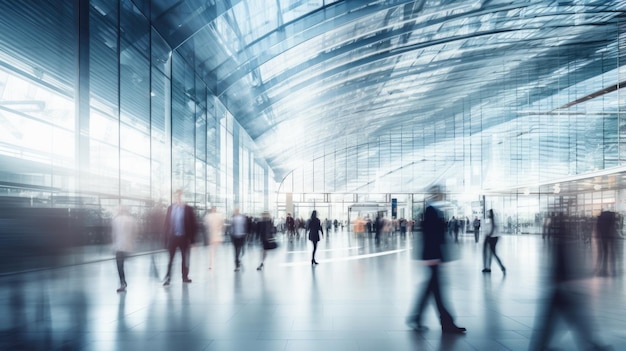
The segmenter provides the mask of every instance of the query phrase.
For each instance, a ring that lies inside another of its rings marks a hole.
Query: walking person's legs
[[[491,257],[495,257],[498,264],[503,272],[507,272],[499,257],[496,252],[496,246],[498,241],[498,237],[492,237],[490,241],[490,251],[489,266],[491,263]]]
[[[607,257],[608,257],[607,261],[608,275],[616,276],[617,274],[616,253],[616,245],[615,240],[611,240],[608,244],[607,251]]]
[[[124,266],[124,262],[126,255],[126,253],[121,251],[117,251],[116,254],[116,260],[118,273],[120,281],[120,288],[117,289],[117,292],[125,291],[125,289],[127,285],[125,278]]]
[[[429,280],[418,301],[407,319],[407,324],[415,330],[418,331],[423,331],[428,329],[421,324],[422,315],[431,292],[435,300],[440,317],[442,332],[445,333],[456,333],[458,334],[466,332],[466,329],[455,325],[451,315],[445,306],[440,286],[439,265],[429,265],[430,275]]]
[[[210,243],[209,246],[209,269],[212,269],[214,263],[215,249],[216,244],[214,243]]]
[[[531,338],[529,351],[540,350],[544,350],[548,347],[550,338],[553,334],[558,315],[562,307],[560,306],[558,292],[553,286],[552,291],[549,295],[548,300],[544,305],[544,310],[539,312],[536,323],[538,327],[534,330]]]
[[[264,248],[262,251],[262,255],[261,262],[257,268],[257,270],[262,270],[264,266],[264,261],[266,257],[267,252]]]
[[[158,281],[159,277],[156,261],[155,255],[155,253],[153,253],[149,256],[151,256],[150,273],[151,278],[157,279]]]
[[[431,277],[430,290],[432,291],[440,317],[442,328],[449,327],[453,324],[452,318],[449,312],[445,307],[443,300],[440,286],[439,275],[439,269],[438,265],[433,265],[435,266],[431,266]]]
[[[608,249],[607,240],[603,238],[601,238],[597,241],[598,243],[598,274],[603,276],[607,275],[608,271],[607,266],[608,268]]]
[[[318,263],[315,259],[315,255],[317,250],[317,246],[318,242],[316,241],[312,241],[313,245],[312,260],[312,264],[318,264]]]
[[[172,237],[168,245],[168,250],[169,256],[166,275],[164,280],[165,280],[163,285],[166,286],[170,284],[171,270],[172,263],[175,255],[177,244],[174,240]]]
[[[239,271],[241,266],[241,259],[243,247],[245,240],[246,239],[242,237],[240,238],[233,238],[233,241],[235,253],[235,267],[236,265],[235,271]]]
[[[482,271],[483,273],[487,273],[491,272],[490,268],[491,262],[490,251],[489,246],[489,242],[491,238],[490,236],[486,236],[484,240],[483,247],[483,264],[484,268]]]
[[[190,262],[190,251],[191,247],[185,238],[181,238],[181,242],[179,246],[181,253],[182,260],[181,264],[181,268],[182,278],[183,282],[190,283],[191,281],[188,276],[189,272]]]
[[[446,307],[445,307],[443,295],[441,289],[439,269],[439,265],[432,265],[431,268],[431,273],[432,277],[431,280],[432,284],[431,288],[437,307],[440,317],[441,327],[443,333],[451,333],[460,334],[466,332],[466,328],[459,327],[454,324],[453,318]]]
[[[433,273],[432,267],[433,266],[429,267],[430,275],[429,279],[424,288],[421,292],[411,312],[407,318],[407,324],[413,329],[417,331],[423,331],[428,329],[422,325],[422,315],[429,297],[433,289],[434,278]]]

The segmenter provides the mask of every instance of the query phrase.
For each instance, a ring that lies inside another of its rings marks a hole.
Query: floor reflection
[[[311,244],[302,238],[290,242],[281,237],[279,249],[269,251],[263,271],[255,270],[262,249],[248,244],[243,259],[244,271],[234,272],[234,250],[227,242],[217,249],[214,268],[209,270],[208,247],[194,246],[191,255],[191,284],[181,283],[180,272],[174,272],[171,286],[163,287],[153,272],[167,262],[165,252],[129,257],[126,265],[128,285],[126,293],[116,293],[117,277],[115,260],[2,277],[0,288],[0,350],[6,350],[197,350],[386,350],[529,350],[532,335],[540,328],[537,318],[548,304],[551,250],[539,235],[503,236],[498,244],[499,253],[507,260],[507,277],[498,272],[482,274],[482,242],[475,243],[472,235],[461,235],[458,245],[460,259],[445,265],[446,293],[458,323],[468,328],[467,336],[442,335],[436,310],[429,306],[423,323],[430,328],[426,333],[414,333],[403,323],[415,297],[415,289],[426,279],[423,266],[412,258],[412,237],[389,236],[376,243],[372,236],[333,231],[331,238],[320,242],[317,256],[320,265],[310,265]],[[596,336],[616,350],[626,349],[623,331],[626,322],[623,268],[618,266],[614,274],[589,276],[576,282],[585,288],[585,304],[593,314]],[[592,273],[597,261],[593,242],[579,245]],[[560,333],[556,341],[561,349],[576,349],[577,342],[571,333]],[[616,263],[622,263],[624,246],[620,244],[612,255]]]

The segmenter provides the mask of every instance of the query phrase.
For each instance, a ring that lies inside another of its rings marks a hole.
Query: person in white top
[[[116,254],[117,267],[120,281],[120,288],[117,289],[117,292],[121,292],[125,291],[127,284],[125,277],[124,266],[124,262],[129,253],[133,252],[137,233],[137,227],[135,219],[130,214],[127,208],[121,205],[117,214],[112,220],[112,247]]]
[[[209,269],[212,269],[214,261],[215,251],[216,247],[223,242],[223,238],[224,218],[219,212],[218,214],[216,207],[212,207],[207,213],[204,218],[204,222],[207,233],[209,240]]]
[[[503,273],[506,274],[506,270],[500,258],[496,252],[496,246],[499,239],[498,232],[496,226],[496,222],[493,210],[489,209],[487,213],[487,220],[488,218],[487,228],[488,228],[484,242],[483,251],[483,255],[484,269],[481,271],[484,273],[491,273],[491,265],[492,257],[495,257]]]

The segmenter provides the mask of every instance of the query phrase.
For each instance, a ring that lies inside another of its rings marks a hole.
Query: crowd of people
[[[285,218],[274,220],[267,211],[259,217],[244,215],[234,208],[232,216],[226,217],[213,207],[198,221],[193,208],[183,202],[183,191],[177,190],[173,195],[173,203],[167,208],[155,208],[148,216],[149,232],[158,232],[162,245],[150,246],[151,250],[166,248],[169,254],[164,285],[170,285],[172,261],[179,250],[182,260],[181,273],[183,282],[190,283],[189,272],[189,252],[193,243],[199,238],[208,246],[209,270],[214,266],[216,249],[223,241],[229,241],[234,249],[235,272],[241,270],[241,257],[245,249],[245,243],[260,243],[263,250],[258,269],[263,269],[266,255],[276,244],[275,236],[279,233],[284,233],[289,242],[301,239],[310,240],[314,243],[320,240],[320,235],[327,235],[347,228],[357,236],[368,235],[374,238],[377,243],[393,234],[399,234],[403,237],[422,229],[413,219],[397,218],[386,218],[383,213],[378,213],[374,218],[357,216],[351,223],[346,220],[317,218],[317,211],[312,212],[311,218],[295,217],[288,213]],[[590,217],[568,216],[569,229],[573,236],[585,242],[589,241],[593,232],[598,239],[598,273],[606,275],[615,273],[614,242],[621,235],[617,233],[621,223],[621,216],[615,212],[605,211],[595,220]],[[443,229],[457,243],[461,234],[472,234],[477,244],[483,235],[483,273],[491,273],[491,261],[495,259],[504,274],[506,269],[496,250],[502,231],[494,215],[494,211],[489,209],[484,219],[452,216],[446,220],[442,211]],[[124,261],[133,250],[138,237],[140,229],[127,207],[121,205],[118,212],[112,219],[112,241],[120,276],[120,292],[126,290],[127,284],[123,271]],[[557,213],[551,212],[543,223],[542,238],[549,239],[555,236],[555,229],[550,225]],[[319,224],[319,229],[311,235],[311,222]],[[319,264],[315,259],[316,245],[314,244],[311,264]],[[152,262],[153,272],[158,272],[154,258]],[[606,228],[617,228],[612,231]]]
[[[162,217],[151,215],[151,222],[162,222],[163,244],[169,255],[166,271],[163,281],[164,286],[170,285],[172,274],[172,264],[177,251],[181,256],[181,277],[183,283],[191,283],[189,261],[190,250],[200,231],[209,247],[209,269],[214,268],[216,247],[225,241],[231,241],[234,255],[234,272],[242,270],[242,259],[247,243],[259,243],[261,250],[257,270],[264,270],[267,253],[279,246],[276,237],[280,232],[285,234],[285,242],[305,238],[312,243],[311,265],[318,265],[316,258],[318,243],[323,237],[347,224],[340,221],[318,218],[317,211],[313,210],[309,218],[294,218],[289,212],[284,220],[274,221],[268,211],[257,218],[245,215],[235,208],[231,217],[226,219],[214,206],[198,221],[194,209],[183,201],[183,193],[180,189],[174,193],[173,202],[167,209]],[[432,190],[432,197],[426,201],[426,206],[419,225],[420,239],[420,258],[428,269],[428,278],[426,286],[418,295],[406,323],[417,332],[428,330],[422,321],[426,304],[431,297],[435,300],[443,333],[463,334],[467,329],[457,325],[449,311],[440,283],[440,264],[455,259],[447,249],[458,242],[459,233],[472,232],[476,244],[483,233],[483,273],[491,273],[491,262],[495,259],[503,274],[507,274],[506,269],[496,250],[501,231],[493,209],[487,210],[484,222],[476,216],[473,221],[452,217],[446,220],[440,207],[442,193],[438,190]],[[572,313],[572,309],[585,310],[585,304],[579,297],[566,289],[567,283],[580,276],[571,243],[575,241],[585,243],[588,237],[580,235],[581,223],[579,217],[567,215],[565,210],[553,211],[544,222],[542,238],[552,244],[552,286],[546,299],[551,301],[540,314],[539,324],[544,326],[532,338],[537,350],[545,348],[551,332],[551,323],[556,316],[562,315],[571,326],[578,331],[582,340],[592,348],[599,345],[589,330],[588,323],[580,312]],[[601,212],[590,230],[597,239],[598,257],[596,273],[604,276],[617,274],[615,243],[621,236],[621,219],[618,213],[606,210]],[[127,207],[120,206],[118,213],[112,220],[112,238],[120,284],[117,292],[124,292],[128,286],[124,270],[124,261],[133,252],[138,228]],[[391,220],[384,218],[380,212],[375,219],[357,217],[351,224],[354,235],[372,234],[377,242],[386,234],[398,232],[404,235],[415,232],[416,223],[412,220]],[[153,228],[159,230],[157,224],[151,223]]]
[[[183,201],[183,190],[176,190],[173,195],[173,203],[166,209],[161,209],[158,205],[148,216],[148,231],[160,233],[156,235],[162,243],[161,248],[165,248],[169,254],[163,286],[169,286],[171,282],[172,266],[176,253],[180,251],[181,261],[181,277],[183,283],[192,283],[189,275],[190,249],[199,237],[208,247],[208,269],[214,269],[216,251],[220,244],[227,241],[232,245],[234,253],[234,271],[239,272],[242,268],[242,257],[248,244],[259,243],[262,250],[257,270],[263,270],[268,252],[278,247],[276,237],[277,233],[285,233],[290,241],[306,237],[312,244],[311,265],[320,264],[316,259],[317,244],[324,235],[343,228],[344,223],[337,220],[319,219],[315,210],[311,212],[311,217],[306,220],[302,218],[294,218],[288,213],[285,220],[276,223],[267,211],[257,218],[242,214],[238,208],[234,209],[231,217],[226,217],[213,207],[198,221],[193,208]],[[124,262],[135,250],[135,243],[138,239],[140,230],[138,223],[125,206],[120,206],[117,213],[112,219],[111,228],[112,247],[115,253],[120,285],[116,292],[125,292],[128,285],[124,271]],[[153,257],[152,263],[153,271],[159,272]]]

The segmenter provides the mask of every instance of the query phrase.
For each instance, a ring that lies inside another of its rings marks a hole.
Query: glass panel
[[[230,188],[227,182],[227,176],[228,174],[227,169],[228,165],[227,160],[228,156],[227,151],[233,149],[227,146],[229,144],[227,139],[229,136],[226,125],[226,118],[223,118],[220,114],[219,120],[220,142],[220,146],[219,150],[220,154],[219,177],[219,187],[218,191],[219,195],[219,201],[224,203],[225,211],[232,211],[232,208],[228,202],[227,197],[228,192]]]
[[[151,28],[152,34],[152,44],[151,48],[152,60],[151,62],[153,66],[163,73],[168,74],[170,69],[170,65],[171,51],[169,46],[156,30]]]
[[[195,103],[188,91],[193,91],[194,83],[193,75],[189,75],[191,70],[185,63],[184,60],[175,53],[173,57],[172,111],[172,184],[174,189],[181,188],[185,190],[185,196],[192,196],[195,189]]]
[[[150,197],[150,162],[149,158],[121,150],[120,153],[120,180],[121,184],[120,189],[120,195],[126,197],[142,198],[147,199]]]
[[[121,7],[120,28],[121,40],[137,50],[147,59],[150,52],[150,27],[147,19],[133,3],[131,0],[120,0]],[[121,52],[121,65],[130,65],[133,60],[125,61],[124,52]]]
[[[90,108],[89,131],[90,135],[89,148],[89,167],[91,171],[91,183],[93,187],[103,194],[119,195],[119,107],[118,103],[119,91],[119,58],[116,34],[118,30],[117,15],[117,4],[101,1],[92,1],[90,11],[89,71],[90,79]]]
[[[51,156],[48,151],[52,146],[52,136],[53,126],[34,119],[28,118],[23,115],[4,110],[2,113],[2,120],[4,128],[0,128],[2,148],[2,154],[23,159],[43,161],[46,163],[51,163]]]
[[[129,151],[138,155],[145,156],[150,156],[150,137],[142,131],[136,129],[121,122],[120,129],[120,148],[124,150]]]
[[[90,88],[92,109],[95,108],[111,116],[117,116],[118,112],[118,96],[119,90],[118,83],[119,69],[118,48],[116,36],[117,30],[117,6],[110,5],[110,3],[96,2],[92,2],[93,7],[90,12],[90,39],[89,46],[90,58],[89,62],[90,76]]]
[[[122,43],[122,48],[120,64],[120,88],[121,120],[147,133],[149,131],[150,111],[150,67],[148,59],[137,50]]]
[[[218,128],[219,126],[215,114],[215,108],[213,103],[211,103],[208,108],[207,125],[207,163],[216,168],[219,164],[219,137]],[[209,97],[210,100],[214,99],[214,97]]]
[[[321,7],[325,2],[321,0],[309,0],[305,1],[295,0],[280,0],[280,5],[282,13],[282,18],[283,22],[287,23],[306,14],[316,10]]]
[[[77,72],[76,67],[77,40],[75,11],[74,6],[75,2],[68,1],[60,2],[31,1],[33,2],[0,2],[0,48],[0,60],[4,67],[11,67],[11,70],[18,71],[36,79],[41,85],[49,87],[70,98],[74,96],[74,84]],[[17,91],[18,94],[24,94],[24,91]]]
[[[90,166],[94,175],[97,175],[100,192],[107,194],[112,194],[119,195],[119,153],[117,145],[111,145],[100,142],[96,140],[91,140],[90,145]]]
[[[244,40],[248,43],[253,41],[266,34],[270,31],[275,29],[277,25],[277,10],[275,1],[241,1],[232,8],[232,13],[236,21],[237,26]]]
[[[321,193],[325,192],[325,177],[324,160],[323,156],[313,161],[313,168],[311,174],[311,178],[313,185],[313,191]]]
[[[92,140],[96,140],[104,142],[113,145],[117,145],[119,138],[118,128],[119,126],[119,121],[115,119],[111,116],[105,114],[98,110],[92,109],[90,117],[90,136]]]
[[[234,169],[234,153],[239,151],[238,148],[236,150],[233,141],[233,136],[230,132],[226,132],[224,136],[224,142],[223,146],[225,151],[223,160],[224,170],[224,182],[222,183],[223,187],[223,193],[226,198],[228,206],[226,206],[232,210],[236,204],[238,207],[239,203],[235,203],[234,184],[235,180]]]
[[[159,70],[153,67],[152,73],[151,106],[151,169],[152,184],[151,197],[152,199],[166,203],[170,197],[170,159],[171,155],[169,145],[169,137],[166,132],[166,125],[169,125],[168,120],[170,114],[168,110],[170,105],[169,101],[169,95],[170,80]]]
[[[207,154],[207,130],[206,111],[199,106],[197,106],[195,126],[195,143],[196,145],[195,150],[195,154],[197,159],[205,161]]]
[[[21,212],[29,223],[37,220],[35,213],[51,213],[43,211],[53,206],[52,195],[59,191],[68,191],[74,188],[75,152],[75,92],[77,40],[75,31],[74,2],[57,4],[46,2],[26,2],[22,3],[2,2],[0,8],[0,99],[0,199],[6,208],[25,207],[37,207],[31,212]],[[5,253],[16,248],[11,246],[12,242],[19,242],[19,260],[13,263],[21,269],[29,269],[41,263],[40,259],[30,260],[40,253],[31,251],[29,242],[52,243],[61,232],[53,228],[37,228],[27,226],[16,229],[17,236],[9,238],[3,246]],[[5,209],[0,216],[3,224],[3,236],[10,235],[10,223],[21,220],[18,214]],[[4,262],[0,267],[0,272],[4,273],[16,268]],[[49,21],[40,18],[54,18]]]
[[[196,176],[196,180],[195,197],[193,201],[195,209],[199,214],[204,214],[207,209],[207,199],[206,176],[206,170],[205,163],[200,160],[196,160],[196,168],[195,172]]]

